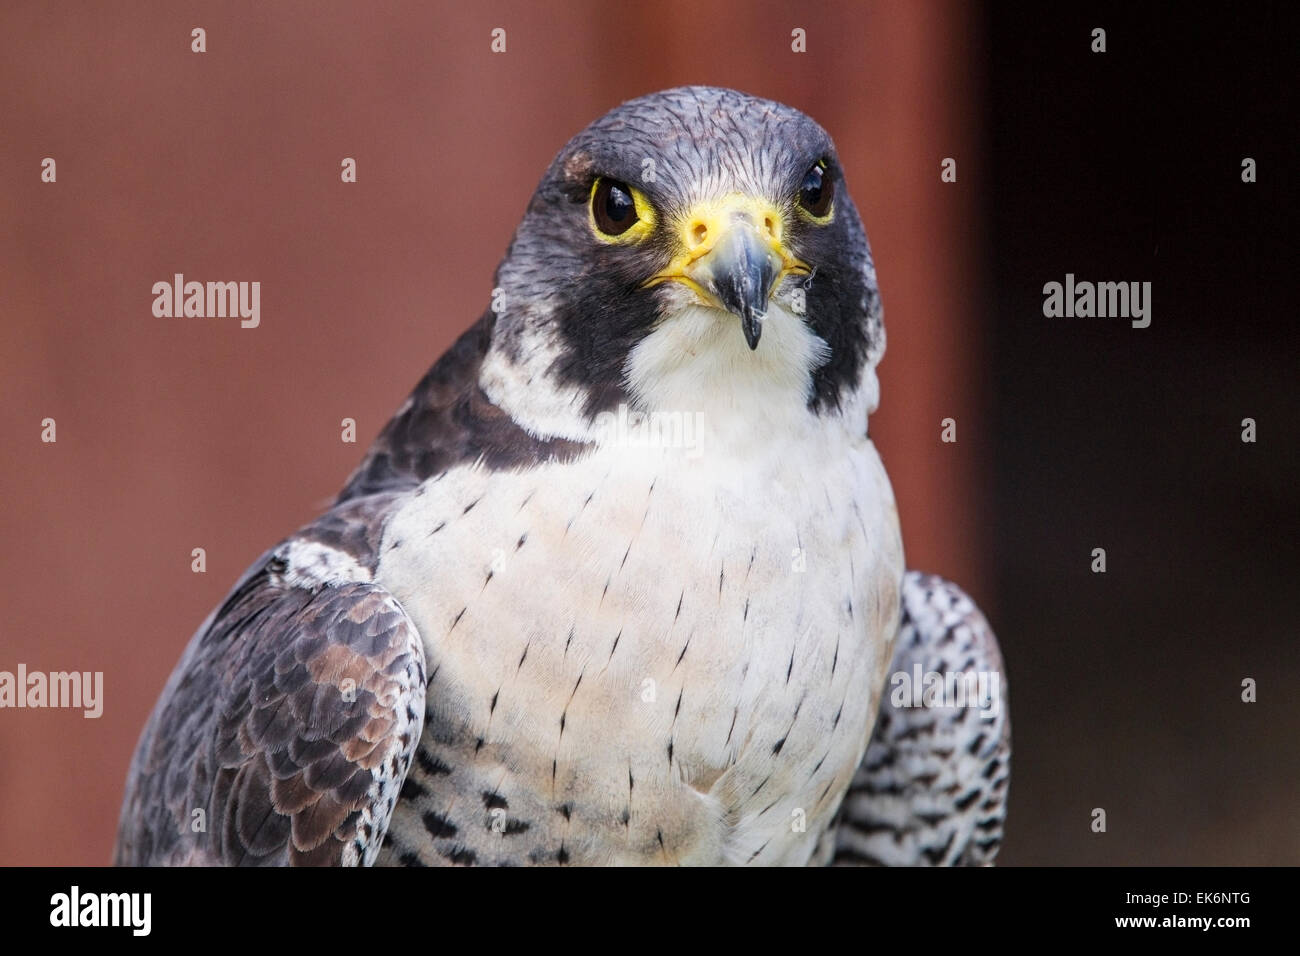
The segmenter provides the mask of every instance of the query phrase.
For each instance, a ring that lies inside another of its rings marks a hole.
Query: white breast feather
[[[842,796],[867,744],[897,627],[902,551],[891,489],[865,428],[862,402],[874,406],[874,376],[849,406],[860,419],[808,411],[809,370],[825,359],[826,346],[801,320],[773,305],[757,352],[750,352],[738,328],[711,309],[691,309],[665,322],[635,348],[627,364],[629,390],[644,407],[692,416],[705,425],[692,448],[646,441],[647,423],[595,429],[598,450],[579,461],[504,473],[463,466],[428,482],[388,523],[377,578],[398,597],[424,638],[431,675],[427,727],[468,728],[491,743],[496,777],[512,789],[511,808],[544,815],[565,798],[574,804],[569,846],[576,863],[646,862],[646,847],[674,847],[671,862],[804,863]]]

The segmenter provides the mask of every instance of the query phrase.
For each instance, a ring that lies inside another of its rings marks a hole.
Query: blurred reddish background
[[[687,82],[731,86],[804,109],[834,135],[875,251],[890,343],[881,372],[883,405],[871,425],[899,499],[909,563],[960,580],[997,620],[980,554],[986,476],[976,468],[982,403],[978,184],[981,175],[979,26],[962,3],[642,3],[626,8],[589,0],[550,10],[531,3],[440,4],[240,3],[62,7],[9,1],[0,12],[0,221],[0,422],[6,445],[0,477],[0,669],[104,671],[106,706],[98,721],[56,710],[0,712],[0,863],[107,863],[129,756],[149,709],[188,637],[252,558],[326,504],[421,373],[487,305],[493,272],[543,168],[570,135],[623,99]],[[151,286],[178,271],[195,280],[260,280],[262,326],[244,331],[235,320],[153,318]],[[962,424],[958,445],[939,444],[939,421],[951,415]],[[958,159],[959,185],[940,183],[942,158]],[[357,158],[358,183],[340,183],[341,158]],[[342,418],[358,421],[358,444],[340,442]],[[492,28],[507,29],[507,53],[489,52]],[[57,160],[57,184],[39,182],[43,157]],[[57,444],[39,441],[44,417],[57,419]],[[207,30],[207,53],[191,53],[191,28]],[[206,548],[207,573],[191,573],[191,549]],[[793,28],[807,30],[807,53],[791,52]]]

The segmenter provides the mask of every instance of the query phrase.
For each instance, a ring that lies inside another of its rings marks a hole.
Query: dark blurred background
[[[573,2],[547,10],[536,4],[144,3],[107,7],[10,1],[0,11],[0,411],[0,669],[104,671],[106,706],[98,721],[65,711],[0,710],[0,863],[107,863],[127,764],[142,723],[190,634],[255,555],[324,507],[420,374],[487,305],[495,268],[541,171],[570,135],[621,100],[685,82],[729,85],[806,110],[834,135],[877,259],[889,338],[873,432],[895,485],[910,564],[959,580],[989,613],[1006,654],[1016,746],[1004,863],[1300,863],[1297,639],[1296,373],[1294,24],[1283,5],[1207,12],[1043,9],[945,3]],[[1153,324],[1139,331],[1120,319],[1045,319],[1041,286],[1070,272],[1080,279],[1153,282]],[[197,280],[260,280],[262,326],[244,331],[234,319],[154,319],[151,286],[177,272]],[[340,183],[341,158],[357,158],[358,183]],[[1259,681],[1259,703],[1240,703],[1242,678]],[[357,445],[338,440],[343,417],[358,421]],[[1241,418],[1258,420],[1258,443],[1240,442]],[[958,420],[957,444],[938,441],[944,417]],[[1107,549],[1107,574],[1089,572],[1092,548]],[[57,419],[58,443],[40,442],[42,418]],[[1107,29],[1107,53],[1089,52],[1093,27]],[[58,183],[39,182],[45,156],[57,159]],[[1258,161],[1258,183],[1240,182],[1244,156]],[[207,53],[189,52],[193,27],[207,30]],[[1108,832],[1090,832],[1092,808],[1107,809]],[[489,52],[492,28],[507,29],[506,53]],[[190,572],[192,548],[207,549],[207,573]],[[957,183],[939,181],[943,158],[957,159]],[[807,31],[807,53],[791,52],[792,29]]]
[[[1042,17],[994,3],[986,19],[989,79],[985,132],[989,160],[981,194],[992,230],[988,274],[993,290],[983,343],[991,402],[977,455],[993,519],[981,553],[988,556],[1011,690],[1015,748],[1007,863],[1300,864],[1300,657],[1295,609],[1300,592],[1299,337],[1296,308],[1296,20],[1284,6],[1120,6]],[[1076,279],[1152,281],[1152,325],[1138,330],[1122,319],[1044,319],[1042,285]],[[1097,836],[1083,826],[1094,806],[1108,810],[1108,833]],[[1095,26],[1107,29],[1107,53],[1093,54],[1085,40]],[[1241,681],[1258,681],[1258,703],[1241,703]],[[1092,574],[1090,553],[1105,547],[1108,572]],[[1242,443],[1242,419],[1257,421],[1258,443]],[[1244,157],[1257,160],[1258,182],[1241,182]]]

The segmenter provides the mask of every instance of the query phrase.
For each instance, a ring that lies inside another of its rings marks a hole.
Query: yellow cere
[[[781,260],[783,266],[776,285],[789,273],[804,274],[811,272],[810,268],[792,255],[783,245],[784,217],[777,206],[765,198],[739,193],[730,194],[698,203],[674,224],[681,251],[665,269],[652,278],[648,285],[671,279],[680,281],[702,292],[685,272],[692,264],[709,253],[726,232],[741,223],[753,228]]]

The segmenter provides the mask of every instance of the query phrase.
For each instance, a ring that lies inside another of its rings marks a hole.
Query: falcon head
[[[822,415],[875,404],[874,367],[885,347],[878,292],[867,240],[829,134],[803,113],[781,104],[720,88],[683,87],[629,101],[592,123],[562,148],[542,179],[496,276],[494,340],[480,380],[489,396],[533,434],[584,439],[592,417],[624,403],[639,409],[751,408],[756,423],[775,407],[794,406]]]

